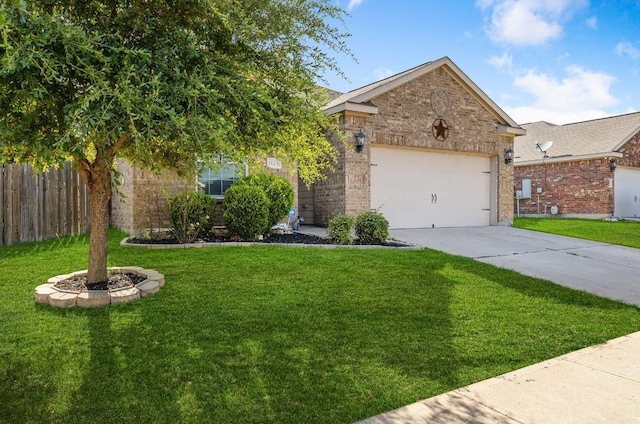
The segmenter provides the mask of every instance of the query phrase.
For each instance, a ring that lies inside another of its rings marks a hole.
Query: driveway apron
[[[499,267],[513,270],[527,276],[545,279],[561,285],[580,290],[640,307],[640,249],[631,248],[562,236],[500,226],[484,227],[439,228],[433,229],[398,229],[390,231],[392,238],[436,250],[467,257]]]

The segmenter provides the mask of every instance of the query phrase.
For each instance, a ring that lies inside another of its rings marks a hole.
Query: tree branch
[[[127,131],[127,133],[121,136],[112,147],[110,152],[112,158],[116,158],[115,157],[120,149],[129,141],[131,137],[131,133]]]
[[[77,171],[87,187],[90,188],[91,184],[91,165],[86,158],[74,158],[74,161]]]

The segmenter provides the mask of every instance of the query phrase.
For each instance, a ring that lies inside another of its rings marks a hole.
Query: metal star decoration
[[[445,120],[443,119],[436,119],[432,126],[432,131],[433,135],[437,140],[442,141],[446,140],[448,136],[449,128]]]

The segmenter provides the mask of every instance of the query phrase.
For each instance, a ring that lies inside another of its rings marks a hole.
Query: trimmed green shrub
[[[294,191],[292,185],[286,178],[270,174],[253,174],[241,179],[238,183],[262,187],[269,202],[269,218],[268,229],[276,224],[289,213],[294,201]]]
[[[345,245],[353,243],[353,239],[351,235],[354,223],[354,219],[352,217],[345,214],[340,214],[335,217],[329,221],[328,230],[328,236],[330,240],[336,243]]]
[[[172,228],[172,233],[180,243],[189,243],[195,241],[197,238],[206,236],[213,227],[214,216],[216,204],[216,200],[210,196],[203,193],[185,193],[176,196],[169,200],[170,217]]]
[[[365,211],[356,217],[355,222],[355,229],[356,235],[362,244],[384,244],[389,236],[389,224],[385,217],[380,212],[374,211]]]
[[[234,184],[225,191],[223,207],[223,220],[225,225],[230,233],[243,239],[255,239],[259,235],[265,232],[269,227],[269,212],[268,208],[269,202],[262,188],[261,187],[244,184]]]

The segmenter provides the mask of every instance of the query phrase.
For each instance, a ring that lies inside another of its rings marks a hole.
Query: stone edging
[[[129,239],[134,237],[126,237],[120,243],[121,246],[126,246],[135,248],[158,249],[175,249],[194,248],[217,247],[242,247],[265,246],[295,247],[299,248],[350,249],[391,249],[414,250],[423,250],[422,246],[408,245],[400,247],[394,246],[368,245],[348,245],[326,244],[283,243],[244,242],[199,242],[179,244],[146,244],[128,243]]]
[[[35,302],[47,304],[53,307],[64,308],[71,308],[75,306],[84,307],[98,307],[135,300],[157,292],[165,284],[164,275],[159,273],[155,270],[132,266],[110,268],[110,272],[121,273],[133,273],[147,278],[133,287],[104,290],[89,290],[85,289],[81,292],[64,290],[53,287],[57,282],[77,276],[85,276],[88,271],[84,270],[49,278],[46,284],[39,285],[34,290]]]

